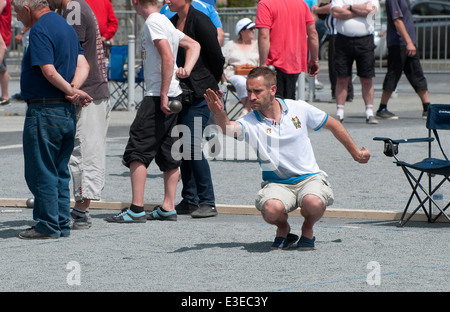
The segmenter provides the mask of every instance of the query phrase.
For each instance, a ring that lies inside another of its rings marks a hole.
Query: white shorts
[[[255,200],[255,205],[257,209],[261,211],[265,202],[270,199],[277,199],[284,203],[286,212],[288,213],[300,207],[304,196],[309,195],[316,195],[321,199],[326,207],[331,205],[334,201],[334,195],[327,177],[323,174],[316,174],[306,178],[295,184],[287,184],[267,182],[263,182],[261,190],[259,191]]]
[[[111,107],[109,98],[105,98],[93,101],[87,106],[82,108],[77,105],[77,121],[74,148],[69,162],[69,166],[72,176],[74,197],[76,201],[84,199],[100,200],[101,191],[104,187],[105,179],[106,147],[106,135],[108,130]]]

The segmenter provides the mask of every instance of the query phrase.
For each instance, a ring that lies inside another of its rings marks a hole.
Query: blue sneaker
[[[170,211],[169,212],[163,211],[161,209],[162,207],[160,206],[156,206],[155,209],[147,214],[147,220],[151,220],[170,221],[177,221],[177,214],[176,210]]]
[[[279,249],[285,250],[289,249],[291,245],[295,243],[299,238],[299,236],[291,233],[289,233],[286,238],[282,237],[276,237],[271,247],[272,250],[281,250]]]
[[[105,221],[113,223],[145,223],[146,221],[146,216],[144,211],[139,213],[135,213],[128,208],[124,208],[119,214],[112,216],[106,218]]]
[[[297,248],[302,251],[313,250],[315,249],[315,237],[312,238],[314,239],[310,239],[306,237],[302,236],[299,241],[297,245]]]

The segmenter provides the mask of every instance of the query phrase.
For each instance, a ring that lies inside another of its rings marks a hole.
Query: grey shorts
[[[255,200],[255,205],[257,209],[261,211],[265,202],[270,199],[277,199],[284,203],[286,212],[288,213],[300,207],[304,196],[309,194],[318,196],[323,202],[325,206],[331,206],[334,200],[334,195],[327,177],[323,174],[317,174],[308,177],[295,184],[283,184],[279,183],[263,182],[261,190],[259,191]]]

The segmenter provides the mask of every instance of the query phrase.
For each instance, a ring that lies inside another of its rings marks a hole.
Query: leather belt
[[[60,104],[71,103],[71,102],[64,98],[34,98],[36,99],[31,99],[27,101],[27,103],[28,105],[33,104]]]

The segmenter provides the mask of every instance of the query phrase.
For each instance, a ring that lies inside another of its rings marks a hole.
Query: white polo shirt
[[[328,114],[305,102],[300,100],[296,101],[286,99],[284,100],[276,98],[280,104],[282,109],[280,124],[266,117],[257,111],[254,111],[237,120],[242,125],[243,137],[238,139],[245,140],[254,150],[258,158],[262,171],[262,177],[264,181],[290,184],[294,184],[308,176],[319,173],[324,173],[317,165],[313,150],[308,134],[308,127],[316,131],[322,128],[328,118]]]

